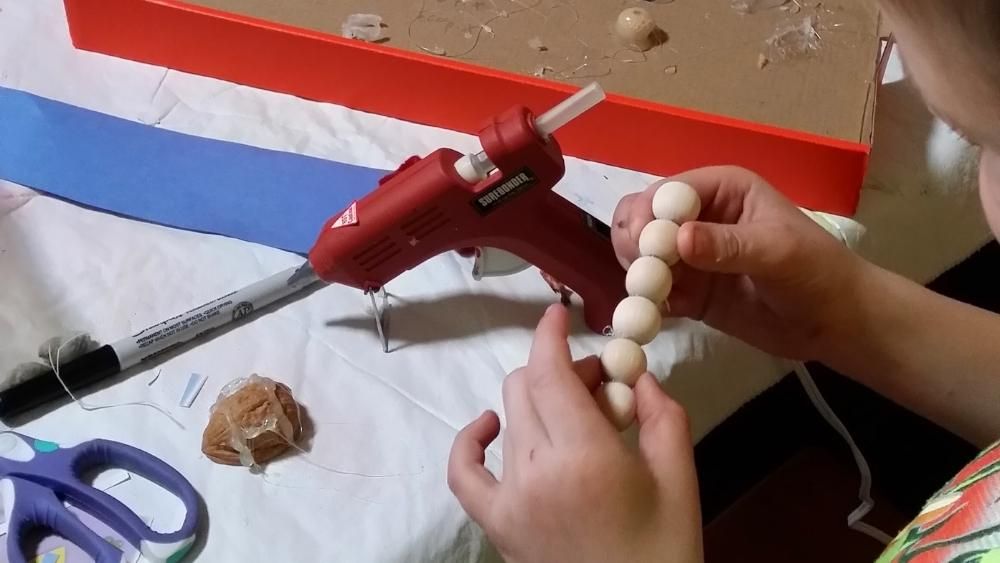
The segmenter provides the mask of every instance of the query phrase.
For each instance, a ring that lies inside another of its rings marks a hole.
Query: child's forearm
[[[835,369],[851,376],[876,391],[984,447],[1000,437],[1000,316],[942,296],[891,272],[872,266],[857,293],[856,319],[822,359]]]

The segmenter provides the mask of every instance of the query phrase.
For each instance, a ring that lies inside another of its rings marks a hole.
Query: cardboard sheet
[[[385,45],[437,56],[443,53],[474,64],[529,75],[546,66],[545,78],[579,84],[596,79],[609,92],[856,142],[869,142],[878,41],[879,16],[873,0],[788,1],[787,6],[743,14],[733,8],[733,0],[665,1],[603,0],[478,0],[467,2],[426,0],[186,0],[193,4],[338,35],[348,14],[371,13],[383,17]],[[642,54],[622,48],[610,31],[621,9],[634,6],[647,8],[665,34],[665,42]],[[808,55],[781,61],[766,42],[786,27],[799,25],[808,17],[814,19],[819,48]],[[762,70],[758,64],[762,54],[772,59]],[[546,49],[539,51],[528,43],[537,38]],[[587,62],[587,68],[568,72]],[[744,3],[775,4],[758,0]]]
[[[446,254],[401,277],[390,289],[396,296],[390,329],[394,353],[382,354],[364,296],[345,288],[331,286],[194,348],[118,378],[83,398],[96,404],[148,399],[168,409],[188,427],[182,432],[153,410],[133,407],[88,413],[68,403],[21,427],[24,432],[66,443],[101,437],[130,443],[164,459],[190,478],[205,502],[209,522],[196,548],[197,561],[256,563],[272,561],[496,561],[445,486],[445,462],[456,430],[487,408],[499,409],[503,376],[525,361],[534,323],[554,296],[534,270],[473,283],[468,262]],[[86,330],[102,341],[112,340],[298,262],[296,255],[221,236],[184,231],[95,212],[0,181],[0,365],[33,356],[39,341],[66,329]],[[171,130],[373,167],[391,168],[409,156],[444,146],[472,150],[472,137],[73,50],[68,41],[62,5],[58,0],[0,0],[0,84]],[[972,152],[933,120],[896,73],[885,90],[877,154],[858,218],[868,229],[864,255],[912,278],[926,282],[988,240],[968,172]],[[316,462],[349,471],[399,473],[400,477],[371,479],[325,473],[292,456],[270,466],[266,479],[241,469],[214,465],[199,453],[209,401],[228,380],[256,371],[288,384],[303,403],[316,431],[308,443]],[[784,364],[692,321],[671,323],[650,348],[651,367],[688,411],[696,440],[785,373]],[[650,178],[633,172],[570,159],[561,192],[604,221],[622,194],[642,188]],[[156,514],[155,528],[170,529],[172,504],[139,490],[135,479],[117,488],[138,513]],[[202,397],[190,410],[175,406],[192,371],[209,376]],[[571,343],[575,357],[599,351],[603,338],[586,333],[577,316]],[[486,456],[490,469],[500,468],[502,435]]]

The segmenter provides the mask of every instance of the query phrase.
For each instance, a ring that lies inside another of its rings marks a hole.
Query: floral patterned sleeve
[[[983,452],[930,499],[918,517],[898,535],[876,563],[1000,563],[1000,441]]]

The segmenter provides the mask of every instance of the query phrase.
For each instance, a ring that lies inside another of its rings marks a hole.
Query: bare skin
[[[567,341],[568,313],[562,305],[551,306],[538,325],[527,365],[509,375],[502,389],[508,424],[503,445],[503,478],[499,481],[483,467],[485,447],[497,437],[501,426],[496,414],[489,411],[458,433],[448,468],[449,484],[468,514],[482,526],[506,561],[528,562],[581,561],[626,561],[639,563],[663,561],[663,554],[676,554],[670,561],[689,563],[701,561],[701,522],[691,440],[684,410],[667,396],[651,374],[644,374],[636,384],[639,451],[631,451],[597,408],[591,393],[599,385],[602,371],[595,356],[573,363]]]
[[[983,446],[1000,437],[1000,409],[995,408],[1000,392],[1000,316],[951,300],[865,261],[848,251],[751,171],[730,167],[698,169],[678,176],[697,189],[706,205],[700,222],[685,224],[678,233],[678,244],[684,267],[680,268],[669,301],[673,314],[695,318],[774,355],[825,363]],[[623,201],[618,212],[616,243],[624,260],[634,256],[635,240],[646,221],[652,189]]]
[[[715,166],[678,175],[697,190],[704,206],[700,221],[683,225],[678,240],[681,259],[670,300],[671,314],[697,319],[771,353],[789,358],[822,360],[873,389],[984,446],[1000,437],[1000,317],[946,298],[851,254],[758,176],[744,169]],[[499,481],[483,467],[484,449],[499,434],[499,419],[488,412],[457,434],[448,471],[450,489],[509,562],[578,561],[702,561],[701,527],[693,453],[684,413],[646,373],[637,385],[640,452],[628,451],[589,395],[600,375],[593,358],[572,363],[566,341],[565,311],[557,305],[540,322],[528,366],[510,375],[504,386],[504,405],[509,425],[504,439],[504,475]],[[995,4],[981,0],[882,0],[909,73],[936,114],[981,147],[980,193],[986,215],[996,233],[1000,230],[1000,43],[995,27],[980,26],[965,34],[966,27],[996,16]],[[655,185],[623,199],[616,210],[612,238],[623,267],[636,257],[638,233],[651,218],[650,202]],[[935,17],[916,17],[917,4]]]

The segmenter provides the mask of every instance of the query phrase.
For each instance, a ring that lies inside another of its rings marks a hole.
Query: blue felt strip
[[[324,221],[373,189],[386,171],[178,133],[98,113],[15,90],[0,88],[0,178],[90,207],[141,220],[201,232],[220,234],[303,254],[312,246]]]

